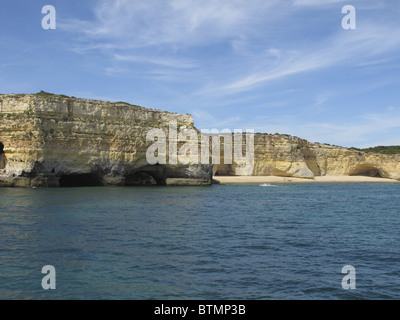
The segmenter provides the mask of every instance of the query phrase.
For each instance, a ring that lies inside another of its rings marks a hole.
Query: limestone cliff
[[[0,186],[34,187],[39,186],[50,187],[84,185],[116,185],[165,184],[172,179],[179,179],[180,184],[185,184],[186,179],[190,179],[189,184],[210,184],[212,177],[212,167],[208,165],[178,165],[160,164],[150,165],[146,159],[146,151],[153,142],[146,141],[146,134],[150,128],[168,129],[169,121],[174,120],[179,128],[193,128],[193,118],[189,115],[184,115],[149,109],[124,103],[114,103],[46,94],[28,95],[0,95],[0,140],[4,147],[0,156]]]
[[[274,134],[255,134],[254,141],[254,147],[255,151],[254,160],[254,169],[252,175],[257,176],[266,176],[271,175],[287,177],[312,178],[316,176],[338,176],[361,175],[394,179],[400,180],[400,155],[388,155],[355,151],[346,148],[317,143],[312,143],[294,136]],[[214,166],[214,174],[219,175],[234,175],[235,169],[235,162],[231,165],[225,165],[223,164]]]
[[[34,95],[0,95],[0,186],[10,186],[29,187],[42,186],[46,187],[92,185],[140,185],[147,184],[174,185],[208,185],[212,183],[212,175],[235,175],[244,164],[236,161],[226,165],[223,151],[221,155],[221,164],[212,165],[206,164],[158,163],[150,164],[145,154],[156,140],[148,142],[146,138],[150,130],[156,128],[166,133],[166,150],[158,150],[158,154],[170,152],[170,142],[176,140],[177,145],[182,146],[187,139],[181,141],[176,135],[170,136],[171,122],[176,123],[178,131],[191,130],[195,138],[192,147],[200,150],[199,132],[195,127],[191,116],[149,109],[124,103],[116,103],[67,97],[42,93]],[[287,135],[254,134],[254,164],[251,169],[242,171],[246,175],[265,176],[271,175],[287,177],[313,178],[317,176],[359,175],[376,176],[400,180],[400,155],[386,155],[354,151],[341,147],[309,142],[300,138]],[[242,150],[246,150],[245,139]],[[201,158],[200,152],[194,157]],[[221,142],[221,151],[225,148]]]

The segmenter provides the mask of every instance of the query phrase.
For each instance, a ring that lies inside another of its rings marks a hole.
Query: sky
[[[34,93],[44,91],[83,98],[111,101],[124,101],[145,107],[192,115],[197,129],[243,129],[251,129],[257,132],[289,134],[311,141],[349,147],[371,147],[379,145],[400,145],[400,1],[396,0],[127,0],[0,0],[0,93]],[[46,14],[41,11],[46,4],[55,7],[56,29],[45,29],[41,26]],[[356,11],[355,29],[343,29],[342,22],[349,12],[341,13],[344,5],[352,5]]]

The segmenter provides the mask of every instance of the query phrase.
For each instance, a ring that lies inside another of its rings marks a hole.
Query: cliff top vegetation
[[[370,153],[391,154],[400,154],[400,146],[375,146],[377,147],[364,148],[364,149],[356,148],[354,147],[348,149],[353,150]]]

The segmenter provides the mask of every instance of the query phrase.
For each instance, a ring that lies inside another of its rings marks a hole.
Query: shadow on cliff
[[[359,164],[351,171],[349,175],[352,176],[364,176],[375,177],[380,178],[385,176],[383,174],[382,176],[380,169],[376,166],[372,164]]]
[[[0,170],[4,170],[6,168],[7,164],[7,158],[4,151],[4,145],[1,141],[0,144]]]
[[[59,180],[59,186],[62,187],[71,187],[92,186],[102,186],[104,185],[101,177],[93,173],[89,173],[85,174],[80,174],[62,175]]]
[[[134,172],[128,173],[125,177],[125,186],[155,186],[157,185],[162,186],[166,186],[166,180],[168,176],[168,169],[165,165],[161,165],[155,164],[157,165],[148,165],[138,168]]]
[[[147,166],[136,169],[125,176],[123,181],[118,185],[131,186],[162,186],[166,185],[166,170],[164,166]],[[59,180],[59,187],[66,187],[101,186],[108,185],[104,180],[105,173],[98,170],[94,172],[83,174],[76,174],[62,175]]]

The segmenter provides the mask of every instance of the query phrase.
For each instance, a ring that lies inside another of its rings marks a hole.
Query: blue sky
[[[85,98],[127,102],[173,112],[192,114],[198,129],[253,129],[258,132],[291,134],[311,141],[346,146],[366,147],[380,145],[400,145],[400,1],[370,0],[179,0],[67,0],[1,0],[0,7],[0,93],[35,93],[41,90]],[[346,5],[353,5],[357,11],[356,30],[343,30],[342,25],[342,7]],[[40,24],[44,16],[41,12],[43,5],[53,5],[56,10],[56,30],[44,30]]]

